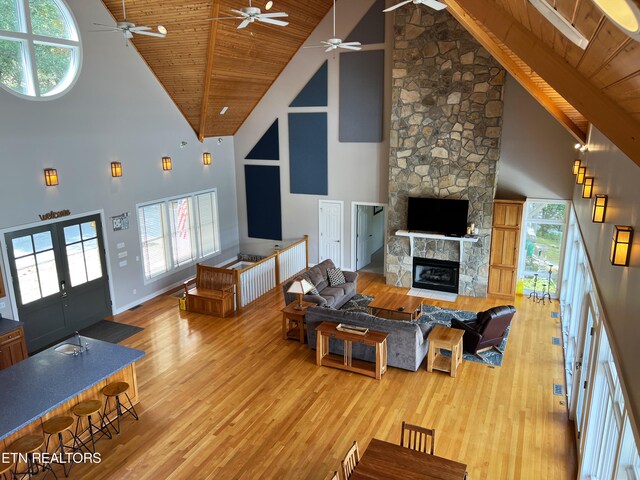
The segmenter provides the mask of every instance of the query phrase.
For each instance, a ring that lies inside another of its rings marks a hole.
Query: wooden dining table
[[[466,465],[449,459],[417,451],[391,443],[373,438],[365,451],[349,480],[461,480],[465,479]]]

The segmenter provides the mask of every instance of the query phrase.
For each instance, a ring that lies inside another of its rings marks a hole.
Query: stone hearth
[[[408,239],[395,236],[395,230],[406,229],[407,197],[412,196],[465,199],[470,200],[468,221],[479,228],[480,241],[465,247],[460,259],[460,242],[416,238],[414,245],[416,256],[443,260],[460,261],[459,294],[486,297],[488,278],[492,208],[496,184],[497,163],[499,159],[503,105],[502,96],[506,73],[482,46],[446,11],[437,12],[409,5],[398,10],[395,16],[393,64],[392,109],[390,141],[389,199],[386,283],[406,287],[412,286],[412,260]]]

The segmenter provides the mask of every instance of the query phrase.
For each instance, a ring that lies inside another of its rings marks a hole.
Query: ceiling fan
[[[222,20],[239,19],[243,21],[238,25],[237,29],[241,29],[246,27],[251,23],[257,20],[264,23],[280,26],[287,26],[288,22],[275,19],[278,18],[288,17],[288,14],[283,12],[267,13],[262,13],[260,8],[252,6],[251,0],[249,0],[249,5],[250,6],[238,9],[231,9],[231,12],[238,14],[238,16],[224,17],[212,18],[208,20]]]
[[[404,0],[388,8],[383,10],[383,12],[389,12],[409,3],[412,3],[418,5],[422,4],[435,10],[441,10],[446,9],[447,5],[437,0]]]
[[[335,50],[339,48],[358,51],[361,50],[361,42],[343,42],[342,39],[336,37],[336,9],[335,0],[333,2],[333,37],[325,41],[320,41],[321,45],[317,45],[307,46],[303,48],[326,48],[325,52],[329,52]]]
[[[117,21],[115,26],[97,23],[93,24],[97,26],[108,27],[108,30],[93,30],[96,31],[104,31],[108,32],[112,31],[116,32],[120,32],[124,35],[126,44],[128,47],[128,40],[133,38],[134,34],[143,35],[162,38],[166,37],[167,29],[161,25],[156,26],[157,32],[154,32],[152,27],[146,26],[136,26],[134,23],[127,21],[126,16],[125,0],[122,1],[123,13],[123,20]]]

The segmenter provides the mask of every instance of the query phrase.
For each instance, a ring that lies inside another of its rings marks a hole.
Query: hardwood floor
[[[306,345],[282,339],[280,309],[285,304],[279,287],[244,310],[243,314],[223,319],[178,311],[177,299],[164,294],[139,308],[119,315],[114,320],[143,327],[143,331],[124,341],[124,345],[144,350],[148,355],[138,363],[138,378],[141,403],[137,407],[141,420],[125,419],[121,435],[96,444],[103,461],[99,464],[74,466],[70,478],[98,480],[105,479],[324,479],[340,466],[340,460],[355,439],[363,452],[372,437],[399,443],[402,421],[437,429],[437,454],[468,464],[470,479],[568,479],[576,477],[576,458],[573,426],[569,423],[563,397],[553,396],[553,383],[563,383],[562,348],[551,344],[551,336],[560,336],[559,321],[550,316],[559,304],[548,307],[519,299],[502,367],[495,368],[464,360],[455,379],[444,373],[427,373],[424,362],[418,373],[390,368],[380,382],[362,375],[316,366],[314,352]],[[399,289],[384,285],[383,277],[365,272],[359,278],[358,291],[372,295]],[[478,311],[499,303],[492,300],[460,297],[453,308]],[[451,309],[451,302],[431,302]]]

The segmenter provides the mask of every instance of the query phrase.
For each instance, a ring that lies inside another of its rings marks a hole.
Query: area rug
[[[79,333],[83,336],[116,344],[143,330],[143,328],[106,320],[101,320],[101,321],[82,330]]]
[[[473,312],[446,308],[429,305],[422,305],[422,315],[415,322],[421,324],[441,325],[451,327],[451,318],[456,318],[462,322],[476,320],[477,312]],[[503,356],[494,350],[488,350],[481,353],[482,359],[468,353],[463,353],[463,360],[495,366],[501,366],[503,358]],[[341,310],[347,311],[368,313],[368,305],[376,297],[359,294],[355,294],[353,298],[344,305]],[[499,348],[504,352],[506,347],[509,334],[509,328]],[[441,349],[442,354],[446,356],[450,356],[450,352]]]

